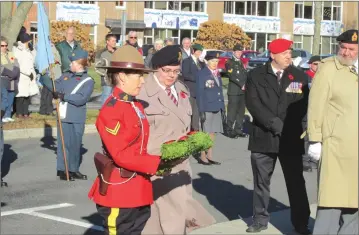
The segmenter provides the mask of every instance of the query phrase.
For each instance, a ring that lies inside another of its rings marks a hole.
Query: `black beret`
[[[233,51],[242,51],[243,49],[243,48],[240,44],[236,44],[233,48]]]
[[[358,44],[358,30],[353,29],[343,32],[342,34],[337,37],[337,41],[339,42],[353,44]]]
[[[154,54],[151,61],[154,68],[159,68],[165,66],[173,66],[180,65],[182,58],[182,52],[179,46],[175,45],[171,45],[163,48]]]
[[[314,62],[321,61],[321,57],[318,55],[314,55],[316,56],[313,56],[309,59],[308,64],[312,64]]]
[[[206,61],[213,59],[218,59],[220,55],[220,53],[216,51],[207,51],[205,56],[205,60],[208,60]]]
[[[25,33],[24,33],[20,35],[19,38],[22,43],[24,43],[28,42],[32,40],[32,38],[29,34]]]

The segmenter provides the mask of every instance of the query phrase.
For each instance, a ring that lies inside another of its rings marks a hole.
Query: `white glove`
[[[316,161],[319,161],[320,157],[321,157],[322,145],[321,143],[316,143],[314,144],[310,144],[308,149],[308,153],[309,157]]]

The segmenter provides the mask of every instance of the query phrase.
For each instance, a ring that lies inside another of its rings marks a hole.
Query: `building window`
[[[341,21],[341,13],[342,3],[337,1],[327,1],[323,2],[323,10],[322,8],[323,15],[322,20]]]
[[[37,22],[31,22],[30,25],[30,36],[31,36],[33,40],[33,42],[34,46],[37,42]]]
[[[338,48],[339,46],[337,41],[335,37],[331,37],[331,49],[330,54],[336,54],[338,52]]]
[[[175,10],[193,12],[205,12],[205,1],[156,1],[145,1],[145,8],[149,9],[166,10]]]
[[[245,48],[247,49],[257,51],[261,53],[267,50],[269,43],[275,39],[278,38],[278,34],[274,34],[258,33],[246,33],[251,39],[251,48]]]
[[[256,42],[255,33],[246,33],[249,38],[250,36],[251,40],[251,48],[247,48],[251,50],[255,50],[255,48]]]
[[[163,40],[167,38],[172,38],[174,39],[174,43],[179,45],[184,37],[186,37],[190,38],[192,42],[196,39],[198,31],[199,30],[187,30],[167,29],[154,29],[148,28],[144,30],[144,44],[154,44],[152,43],[156,40],[155,39],[159,38]]]
[[[91,26],[90,29],[90,31],[89,36],[93,43],[94,42],[95,44],[95,26]]]
[[[323,54],[336,54],[338,50],[338,43],[336,41],[336,37],[325,36],[321,36],[320,53]]]
[[[312,53],[312,48],[313,42],[312,44],[313,36],[307,35],[294,35],[294,48],[298,49],[302,49],[309,52],[310,53]]]
[[[314,3],[312,2],[295,2],[295,18],[308,19],[314,19]]]
[[[95,1],[70,1],[71,3],[84,4],[95,4]]]
[[[126,7],[126,2],[124,1],[115,1],[116,10],[117,9],[125,9]]]
[[[224,4],[224,13],[231,14],[243,15],[260,16],[271,16],[278,17],[278,2],[260,1],[225,1]]]

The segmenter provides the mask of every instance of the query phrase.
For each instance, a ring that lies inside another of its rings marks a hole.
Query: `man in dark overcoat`
[[[268,207],[270,196],[270,182],[276,163],[277,158],[279,159],[285,179],[291,210],[291,221],[297,233],[302,234],[309,234],[308,223],[310,211],[303,173],[303,168],[302,155],[304,152],[304,140],[300,138],[303,131],[302,124],[302,120],[306,114],[308,101],[308,80],[304,72],[292,66],[291,49],[293,42],[285,39],[276,39],[269,44],[271,60],[264,65],[252,70],[249,74],[246,84],[246,91],[245,96],[246,106],[253,118],[253,128],[250,135],[248,148],[251,152],[251,161],[254,180],[253,203],[254,214],[253,219],[253,223],[247,230],[247,232],[259,232],[266,229],[269,221]]]

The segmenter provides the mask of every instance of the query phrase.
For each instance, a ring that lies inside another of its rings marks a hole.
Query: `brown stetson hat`
[[[121,70],[125,69],[132,70],[136,70],[146,72],[154,72],[157,70],[153,70],[145,68],[144,61],[141,54],[139,53],[137,49],[132,46],[128,45],[125,45],[119,48],[112,54],[111,61],[110,61],[99,66],[95,66],[98,68],[103,68],[108,70],[109,71],[114,72],[117,70]]]

